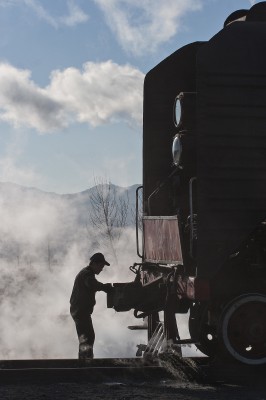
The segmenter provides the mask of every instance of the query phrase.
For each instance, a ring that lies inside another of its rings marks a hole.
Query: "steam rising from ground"
[[[115,282],[128,281],[134,278],[128,268],[132,262],[136,261],[134,229],[126,228],[117,248],[119,264],[115,265],[113,260],[107,249],[97,245],[95,234],[88,225],[88,215],[83,208],[83,221],[72,198],[50,194],[6,184],[0,187],[0,214],[2,223],[0,229],[0,313],[1,317],[0,330],[0,359],[47,358],[77,358],[78,347],[75,326],[69,314],[69,300],[75,276],[81,268],[87,265],[89,255],[98,250],[103,250],[112,267],[107,267],[98,278],[101,282]],[[127,330],[127,325],[136,323],[130,313],[121,314],[106,308],[106,293],[97,293],[97,302],[93,316],[96,334],[95,357],[135,356],[136,344],[142,342],[139,333]]]
[[[135,276],[129,270],[129,266],[138,261],[135,246],[135,229],[129,226],[124,229],[120,240],[116,245],[118,263],[116,264],[107,246],[89,225],[88,191],[75,195],[58,195],[25,188],[10,184],[0,184],[0,217],[2,222],[0,228],[0,359],[61,358],[77,358],[78,342],[74,323],[69,313],[69,300],[75,276],[88,262],[89,256],[97,251],[102,251],[112,266],[105,268],[98,279],[103,282],[131,282]],[[94,328],[96,333],[95,357],[135,357],[137,344],[146,343],[147,335],[146,331],[129,331],[127,325],[139,325],[143,321],[134,319],[133,312],[118,313],[106,307],[106,293],[99,292],[96,296],[97,303],[93,315]],[[183,329],[182,338],[188,334]],[[185,326],[181,320],[181,327]]]
[[[26,266],[7,263],[1,266],[1,298],[0,359],[31,358],[76,358],[78,346],[74,324],[69,314],[69,298],[76,273],[86,264],[85,250],[76,242],[68,251],[61,264],[54,267],[50,272],[44,262]],[[134,319],[127,314],[117,314],[113,309],[106,309],[106,295],[102,293],[97,293],[97,303],[93,316],[96,335],[95,356],[100,357],[134,356],[138,342],[136,332],[130,333],[126,328]],[[114,266],[112,263],[112,271],[104,271],[99,279],[104,282],[111,281],[120,281],[123,274],[126,280],[131,279],[126,272],[128,265]],[[128,232],[126,236],[130,237],[132,233]]]

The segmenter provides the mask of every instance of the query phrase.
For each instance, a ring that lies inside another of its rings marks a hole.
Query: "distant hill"
[[[72,194],[59,194],[52,192],[48,192],[32,187],[26,187],[12,183],[6,182],[0,182],[0,196],[1,204],[18,205],[29,205],[38,204],[39,199],[42,203],[46,201],[50,203],[54,201],[62,201],[69,205],[72,209],[76,211],[80,221],[83,219],[85,212],[87,214],[90,210],[90,202],[91,196],[96,187],[95,186],[84,191]],[[139,185],[138,183],[128,187],[121,187],[110,183],[111,190],[116,192],[118,197],[122,197],[126,202],[128,198],[129,212],[135,209],[135,198],[136,190]],[[129,217],[128,221],[129,225],[131,220]]]
[[[61,195],[61,198],[69,202],[71,206],[76,208],[81,219],[85,212],[89,212],[91,207],[90,204],[90,200],[92,195],[96,188],[96,186],[79,193],[71,194],[67,194]],[[132,214],[134,213],[136,200],[135,198],[136,194],[136,188],[141,185],[137,184],[127,187],[121,187],[110,183],[110,187],[112,192],[116,191],[117,198],[121,197],[120,198],[126,202],[128,201],[128,220],[127,218],[128,225],[134,225],[134,218],[132,218]],[[104,186],[108,186],[106,183]]]
[[[92,192],[94,190],[95,186],[80,192],[69,194],[58,194],[54,192],[49,192],[33,187],[28,187],[9,182],[0,182],[0,195],[5,197],[5,194],[11,195],[23,194],[23,193],[27,195],[30,194],[54,197],[62,197],[68,199],[76,199],[81,197],[88,198]],[[134,198],[137,187],[141,184],[135,184],[128,187],[122,187],[111,183],[110,186],[114,189],[118,191],[118,193],[122,195],[126,192],[128,192],[130,198]]]
[[[91,197],[97,186],[79,193],[69,194],[59,194],[47,192],[35,188],[25,187],[11,183],[0,183],[0,215],[1,219],[0,230],[0,261],[18,263],[30,264],[38,260],[49,264],[59,263],[73,245],[79,246],[81,253],[88,247],[96,248],[103,240],[101,234],[91,223],[90,216],[92,212],[91,203]],[[110,191],[116,192],[118,203],[120,198],[128,204],[128,210],[126,226],[135,226],[135,196],[136,188],[140,185],[135,185],[125,188],[110,184]]]

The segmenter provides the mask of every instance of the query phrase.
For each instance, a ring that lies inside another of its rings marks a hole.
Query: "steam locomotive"
[[[191,43],[179,49],[160,63],[146,75],[144,86],[143,155],[143,187],[138,189],[137,194],[143,189],[143,215],[141,226],[137,222],[137,251],[142,260],[131,267],[136,277],[132,282],[114,284],[114,290],[108,299],[109,306],[121,312],[133,309],[136,317],[148,317],[148,340],[153,336],[162,314],[165,343],[180,345],[187,340],[180,338],[175,314],[188,314],[190,340],[206,355],[232,358],[246,364],[254,365],[266,363],[266,2],[260,2],[249,9],[236,11],[228,17],[222,30],[208,41]]]

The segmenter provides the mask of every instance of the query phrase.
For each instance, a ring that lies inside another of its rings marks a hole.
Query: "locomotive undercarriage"
[[[264,221],[258,227],[234,254],[230,256],[228,262],[210,281],[210,301],[195,301],[190,305],[189,328],[190,334],[198,349],[208,356],[215,356],[230,357],[247,364],[264,364],[266,360],[266,298],[265,294],[266,288],[266,225]]]
[[[185,276],[183,265],[161,265],[149,263],[137,264],[130,268],[136,275],[133,282],[122,284],[114,284],[114,292],[109,300],[109,306],[113,307],[118,311],[126,311],[133,309],[136,318],[146,318],[148,322],[148,341],[152,336],[159,323],[159,312],[163,315],[164,335],[166,341],[170,346],[193,342],[199,350],[210,357],[228,357],[250,365],[264,364],[266,360],[266,296],[264,295],[266,287],[266,273],[265,250],[263,245],[265,236],[265,226],[263,225],[251,237],[240,251],[231,256],[226,266],[210,281],[193,277]],[[188,325],[191,338],[180,338],[179,331],[176,321],[176,314],[188,314]]]

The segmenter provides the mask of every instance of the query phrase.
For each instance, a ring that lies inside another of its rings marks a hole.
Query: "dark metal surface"
[[[236,23],[225,28],[199,49],[197,57],[198,77],[197,99],[198,103],[198,158],[197,170],[198,192],[198,240],[197,245],[198,275],[204,277],[212,277],[248,237],[251,233],[266,216],[266,136],[265,131],[266,117],[265,113],[266,101],[266,60],[264,56],[266,48],[266,24],[253,22]]]
[[[144,215],[174,215],[172,202],[169,197],[169,184],[167,184],[150,200],[150,213],[148,214],[148,199],[151,194],[172,172],[172,141],[174,136],[177,131],[174,120],[173,113],[176,96],[181,92],[194,92],[196,87],[196,54],[199,47],[203,43],[197,42],[188,45],[176,51],[159,64],[146,75],[144,85],[144,109],[143,132],[143,187],[144,185],[143,197]]]

